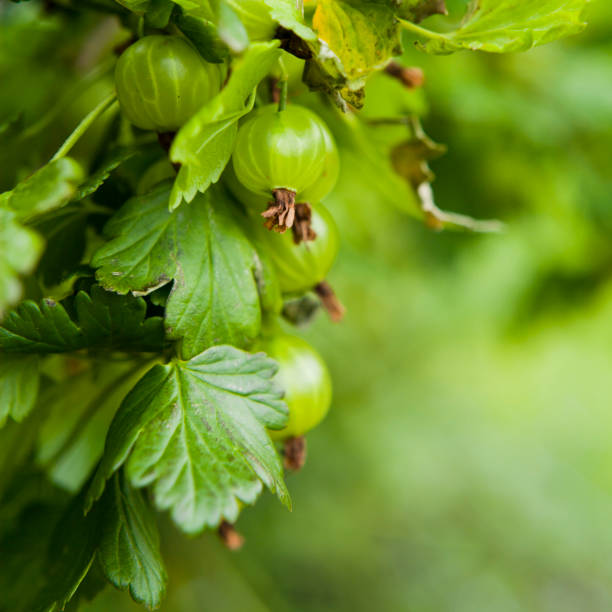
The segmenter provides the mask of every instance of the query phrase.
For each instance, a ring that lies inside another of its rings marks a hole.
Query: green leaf
[[[20,220],[28,220],[39,214],[62,207],[71,200],[83,178],[83,169],[74,159],[63,157],[47,164],[16,186],[12,191],[6,192],[0,196],[0,205],[13,210]]]
[[[101,539],[97,557],[107,578],[119,589],[128,589],[133,599],[151,609],[159,606],[165,591],[167,577],[160,551],[158,532],[154,514],[140,491],[133,489],[121,474],[116,474],[107,488],[102,501],[103,523]]]
[[[178,231],[188,223],[190,210],[186,209],[171,214],[168,210],[169,187],[165,184],[161,184],[149,193],[131,199],[109,220],[104,229],[104,235],[111,240],[94,253],[91,265],[97,269],[96,278],[106,289],[122,294],[133,292],[138,295],[145,295],[170,282],[176,270],[178,249]]]
[[[35,355],[16,355],[6,356],[0,355],[0,428],[5,424],[9,415],[16,421],[20,421],[28,415],[34,406],[38,394],[39,380],[39,357]]]
[[[62,305],[50,299],[45,299],[39,304],[30,300],[21,303],[16,310],[9,313],[0,328],[0,350],[7,352],[45,353],[71,351],[80,349],[83,345],[83,334],[72,320]]]
[[[364,0],[319,0],[313,20],[313,25],[320,39],[324,41],[329,49],[335,56],[340,64],[339,68],[350,83],[364,78],[374,70],[381,68],[392,56],[401,54],[400,30],[393,8],[383,3],[377,3]]]
[[[175,23],[187,38],[189,38],[199,52],[208,62],[215,63],[220,63],[229,57],[229,49],[223,42],[218,35],[216,25],[210,21],[199,17],[178,13],[175,19]]]
[[[465,49],[501,53],[523,51],[582,31],[586,25],[583,19],[583,14],[589,0],[525,0],[518,2],[511,0],[474,0],[470,6],[467,16],[460,28],[448,34],[435,33],[404,22],[405,28],[426,40],[417,44],[420,49],[430,53],[446,54]]]
[[[60,520],[53,532],[48,552],[48,559],[45,573],[46,583],[37,600],[40,604],[38,609],[43,610],[51,603],[53,610],[62,610],[74,595],[78,587],[86,576],[93,561],[100,535],[99,522],[99,513],[95,511],[83,516],[83,495],[76,497]]]
[[[203,192],[213,183],[217,182],[231,155],[237,131],[237,121],[253,108],[256,87],[271,69],[280,56],[277,40],[269,43],[254,43],[236,64],[228,83],[218,95],[192,117],[178,132],[170,150],[171,160],[181,166],[173,188],[170,203],[171,208],[177,208],[182,201],[191,202],[198,191]]]
[[[16,427],[19,437],[17,444],[11,444],[12,440],[8,439],[9,445],[16,448],[8,448],[9,452],[18,451],[18,462],[11,461],[11,465],[2,464],[3,471],[10,474],[10,478],[6,479],[0,488],[3,489],[0,507],[0,542],[18,524],[20,516],[26,508],[47,503],[56,504],[65,501],[67,495],[53,486],[42,472],[36,470],[30,462],[31,457],[29,456],[30,444],[28,427],[34,423],[28,422],[22,429],[19,424],[13,423],[0,431],[0,438],[5,438],[4,433],[15,434],[16,430],[12,430],[11,425]],[[2,581],[3,566],[0,562],[0,584]],[[22,441],[26,442],[26,452],[22,451],[23,446]],[[0,600],[0,610],[4,610],[1,604],[5,602]],[[4,443],[5,439],[0,439],[0,443]],[[0,593],[4,592],[0,585]]]
[[[215,9],[217,0],[174,0],[176,4],[180,6],[187,14],[194,15],[212,21],[216,19],[216,13]]]
[[[223,518],[234,522],[239,512],[237,499],[251,504],[261,490],[261,481],[286,504],[290,503],[279,458],[266,430],[282,428],[287,419],[288,411],[272,379],[277,369],[274,362],[261,353],[252,355],[229,346],[216,346],[186,362],[176,361],[165,366],[157,365],[147,373],[125,399],[110,428],[103,458],[88,495],[88,506],[101,495],[107,479],[123,464],[129,480],[134,487],[151,486],[156,505],[161,510],[170,510],[174,522],[187,533],[197,533],[207,526],[217,526]]]
[[[109,579],[115,583],[119,578],[132,585],[131,591],[134,597],[145,603],[153,603],[164,590],[152,580],[165,581],[165,575],[159,555],[158,539],[151,511],[146,505],[141,495],[123,485],[116,491],[111,486],[103,500],[85,517],[83,513],[83,496],[79,495],[66,503],[65,497],[49,494],[24,508],[18,518],[0,537],[2,560],[0,564],[0,611],[5,612],[54,612],[65,609],[78,610],[79,600],[90,599],[106,584],[100,561],[104,561],[104,572],[110,571]],[[130,548],[130,544],[136,544],[136,548]],[[130,560],[125,557],[129,550]]]
[[[146,22],[149,27],[158,29],[162,29],[167,26],[173,10],[176,6],[172,0],[151,0],[145,16]]]
[[[84,348],[101,348],[134,351],[155,351],[163,348],[163,331],[161,319],[157,316],[145,319],[146,307],[145,300],[111,294],[94,285],[90,295],[81,290],[74,299],[75,319],[70,316],[62,304],[49,299],[42,300],[40,304],[30,300],[21,303],[16,310],[9,313],[0,327],[0,350],[9,353],[57,353],[74,351]]]
[[[103,453],[105,437],[111,421],[125,396],[148,367],[141,362],[125,361],[105,361],[91,365],[84,363],[84,371],[50,387],[41,394],[40,403],[46,409],[46,415],[38,435],[35,454],[37,464],[43,468],[52,482],[67,491],[77,492],[89,477]]]
[[[32,223],[32,228],[38,232],[46,242],[45,253],[36,270],[37,277],[41,279],[46,287],[51,287],[59,284],[65,280],[79,268],[86,246],[87,217],[92,213],[88,208],[81,205],[69,205],[61,209],[39,217]]]
[[[326,45],[321,43],[316,55],[306,61],[303,76],[304,81],[311,91],[323,92],[331,97],[335,104],[343,110],[347,111],[347,103],[358,109],[362,108],[365,96],[363,84],[360,80],[356,85],[350,86],[335,55],[328,53]]]
[[[86,604],[90,602],[108,586],[108,581],[105,576],[98,560],[97,554],[87,574],[79,586],[76,592],[65,609],[68,612],[77,612],[81,610],[86,610]]]
[[[97,508],[86,516],[83,515],[83,497],[75,497],[64,509],[55,505],[35,505],[23,513],[18,524],[0,542],[2,561],[0,565],[0,611],[5,612],[53,612],[63,610],[87,574],[94,559],[100,536],[99,513]]]
[[[249,45],[248,33],[234,10],[226,0],[174,0],[183,10],[185,15],[200,19],[209,24],[214,37],[219,39],[224,46],[230,49],[235,53],[243,53]]]
[[[12,306],[21,298],[22,292],[20,277],[33,271],[43,250],[43,242],[40,236],[31,230],[24,227],[17,222],[14,213],[0,208],[0,321],[4,315],[6,307]]]
[[[121,296],[105,291],[101,287],[93,286],[89,294],[83,291],[78,293],[75,299],[77,320],[85,339],[85,347],[110,348],[122,348],[135,351],[149,351],[154,352],[162,349],[164,342],[164,335],[161,318],[157,317],[146,317],[146,304],[143,299]]]
[[[307,60],[304,73],[304,80],[311,90],[323,92],[331,96],[337,105],[346,111],[346,102],[359,109],[363,106],[365,80],[373,71],[380,68],[393,56],[401,53],[399,23],[394,12],[398,8],[390,2],[370,2],[366,0],[322,0],[318,3],[313,20],[313,25],[320,40],[308,44],[312,52],[312,57]]]
[[[123,147],[113,151],[91,175],[80,186],[76,191],[73,197],[73,201],[78,201],[95,193],[100,186],[107,180],[113,171],[130,158],[139,153],[139,149],[135,147]]]
[[[294,32],[299,38],[309,41],[316,41],[317,35],[311,28],[307,26],[295,0],[264,0],[265,4],[270,8],[270,14],[272,18],[283,27]]]
[[[182,247],[178,257],[179,265],[176,270],[173,288],[166,305],[165,318],[167,338],[181,340],[180,353],[183,358],[189,358],[216,344],[230,344],[243,348],[247,348],[259,333],[261,326],[261,309],[255,272],[258,261],[257,253],[233,218],[236,212],[228,201],[220,196],[217,190],[200,197],[202,204],[195,201],[190,205],[192,222],[182,230]]]
[[[37,491],[26,490],[25,481],[30,475],[35,480],[40,480],[38,472],[33,472],[31,465],[31,454],[37,437],[43,411],[33,411],[23,422],[19,423],[11,419],[0,430],[0,537],[7,527],[7,521],[15,516],[28,503],[28,499],[40,497],[46,487],[34,486]]]
[[[105,229],[111,240],[93,255],[92,265],[98,268],[97,279],[105,288],[122,293],[146,294],[174,279],[174,284],[166,305],[166,332],[169,339],[182,339],[181,352],[183,357],[188,358],[215,344],[227,343],[246,348],[259,333],[261,322],[261,310],[254,272],[257,253],[234,218],[239,214],[219,188],[201,195],[189,205],[171,212],[167,210],[168,190],[162,186],[151,194],[130,200],[110,221]]]
[[[245,51],[249,44],[249,38],[246,29],[236,13],[230,5],[223,0],[218,0],[217,5],[217,31],[222,41],[235,53],[241,53]]]
[[[55,506],[39,505],[22,512],[17,523],[5,533],[0,542],[2,557],[0,564],[0,612],[41,612],[41,607],[35,605],[39,590],[44,583],[48,549],[52,532],[59,517],[58,510]]]
[[[151,0],[116,0],[116,2],[131,11],[136,13],[143,14],[148,8]]]

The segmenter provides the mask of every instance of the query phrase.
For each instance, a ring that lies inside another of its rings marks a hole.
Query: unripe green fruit
[[[317,352],[306,342],[300,338],[288,335],[280,335],[264,341],[260,348],[279,363],[279,368],[275,379],[285,391],[285,400],[289,409],[289,419],[286,427],[281,430],[269,432],[273,439],[283,439],[294,436],[302,436],[321,422],[328,412],[331,402],[331,378],[326,365]]]
[[[332,136],[326,125],[322,124],[324,127],[323,132],[323,136],[325,144],[325,151],[323,161],[323,170],[318,180],[303,193],[299,201],[303,201],[311,203],[319,203],[334,187],[338,178],[340,165],[338,152]]]
[[[129,47],[118,59],[115,74],[115,82],[119,103],[124,114],[138,128],[165,132],[178,130],[197,111],[219,92],[222,85],[223,73],[220,65],[207,63],[189,43],[181,37],[156,35],[144,37]]]
[[[295,192],[297,202],[318,202],[333,188],[338,174],[338,154],[330,132],[321,119],[307,108],[291,105],[282,111],[278,111],[276,105],[268,105],[258,110],[240,127],[232,159],[235,175],[245,188],[261,196],[270,197],[275,189],[285,189]]]
[[[338,252],[339,242],[339,235],[337,227],[330,213],[322,204],[312,209],[312,216],[311,225],[317,236],[315,240],[301,243],[296,245],[291,232],[282,234],[267,231],[259,222],[256,226],[260,240],[274,266],[283,293],[302,293],[311,289],[326,278]]]
[[[236,13],[245,27],[251,41],[261,41],[271,39],[274,35],[277,28],[276,22],[272,19],[269,8],[263,0],[225,0]]]

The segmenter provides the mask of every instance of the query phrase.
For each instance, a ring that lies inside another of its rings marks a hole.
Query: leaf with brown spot
[[[328,93],[341,105],[344,101],[359,109],[363,104],[363,87],[366,79],[374,70],[382,68],[391,57],[401,54],[400,30],[394,7],[388,3],[369,2],[365,0],[319,0],[313,19],[313,26],[320,40],[311,45],[313,57],[307,62],[304,79],[311,89]]]

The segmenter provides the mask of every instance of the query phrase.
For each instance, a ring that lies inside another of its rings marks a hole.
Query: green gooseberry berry
[[[339,246],[339,235],[337,227],[330,213],[321,203],[320,204],[312,210],[311,226],[317,236],[314,240],[297,244],[290,233],[280,234],[266,231],[263,227],[257,224],[258,235],[277,273],[281,290],[284,294],[298,294],[312,289],[325,279],[337,255]]]
[[[317,203],[332,189],[337,179],[339,167],[338,155],[332,136],[324,122],[313,112],[303,106],[291,105],[280,111],[276,105],[268,105],[254,112],[239,129],[232,158],[233,170],[237,179],[245,189],[258,196],[250,199],[258,205],[273,198],[274,202],[262,215],[269,219],[268,227],[283,231],[292,227],[295,216],[295,202]]]
[[[151,35],[142,38],[128,48],[119,58],[115,72],[115,84],[120,107],[126,117],[136,126],[143,129],[164,132],[176,131],[185,123],[204,105],[220,91],[223,80],[223,65],[207,63],[192,45],[180,36]]]
[[[294,336],[282,334],[263,340],[260,348],[278,363],[279,367],[275,379],[285,392],[285,400],[289,409],[289,419],[287,425],[280,431],[269,430],[271,437],[276,440],[302,436],[312,429],[322,421],[328,412],[331,404],[332,391],[330,374],[325,363],[317,352],[304,340]]]

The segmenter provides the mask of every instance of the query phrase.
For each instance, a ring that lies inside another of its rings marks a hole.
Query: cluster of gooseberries
[[[223,179],[229,190],[247,211],[257,245],[265,250],[276,271],[283,295],[294,296],[313,290],[319,295],[333,319],[339,319],[343,311],[324,280],[337,254],[338,244],[337,229],[330,214],[319,202],[333,188],[338,172],[338,154],[332,137],[326,125],[314,112],[302,106],[273,104],[260,106],[248,115],[239,128],[232,157]],[[221,90],[226,75],[224,65],[207,63],[186,38],[173,35],[150,35],[140,39],[125,50],[118,60],[115,77],[117,95],[123,114],[136,127],[163,135],[175,132]],[[255,347],[275,359],[279,365],[277,377],[284,390],[290,414],[287,426],[281,431],[270,432],[272,438],[285,441],[285,465],[289,468],[300,468],[304,457],[303,435],[319,423],[327,413],[331,400],[330,378],[325,364],[313,348],[300,338],[280,333],[273,333],[262,337]],[[142,177],[139,191],[146,192],[171,166],[165,159],[161,174],[158,165],[152,166]]]

